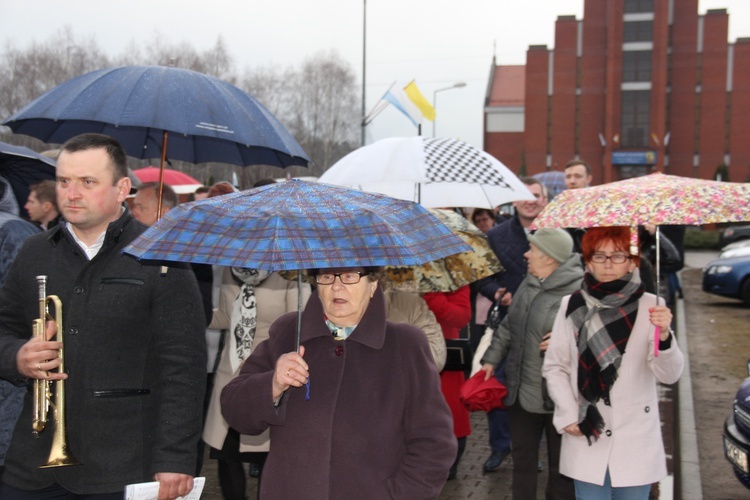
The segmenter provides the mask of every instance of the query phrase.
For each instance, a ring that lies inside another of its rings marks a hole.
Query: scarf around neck
[[[644,291],[638,268],[621,279],[605,283],[597,281],[589,271],[585,273],[582,289],[571,295],[566,314],[566,320],[572,324],[573,329],[577,334],[578,358],[578,387],[582,397],[579,406],[579,426],[581,431],[587,438],[590,444],[597,440],[604,427],[604,421],[595,404],[603,397],[605,404],[609,404],[609,393],[617,378],[617,372],[638,312],[638,302]]]
[[[229,350],[232,372],[236,372],[244,360],[251,354],[256,328],[257,302],[254,287],[259,285],[270,275],[269,271],[245,268],[232,267],[231,270],[234,277],[241,282],[240,291],[233,304],[233,308],[230,317],[230,326],[231,330]]]

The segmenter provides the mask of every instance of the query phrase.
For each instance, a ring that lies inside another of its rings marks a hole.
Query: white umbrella
[[[356,188],[365,191],[384,194],[395,198],[417,202],[428,208],[453,207],[474,207],[491,208],[511,202],[525,200],[534,201],[535,197],[521,181],[502,163],[490,155],[462,141],[445,138],[438,139],[416,136],[412,137],[384,139],[358,149],[341,159],[321,176],[320,182]]]

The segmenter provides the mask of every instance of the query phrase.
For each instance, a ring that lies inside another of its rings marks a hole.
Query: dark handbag
[[[471,371],[472,366],[473,352],[469,339],[461,338],[456,339],[445,339],[446,345],[446,361],[444,371]]]

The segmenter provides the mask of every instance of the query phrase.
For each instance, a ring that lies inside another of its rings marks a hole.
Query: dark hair
[[[591,258],[598,248],[608,241],[612,242],[616,250],[624,252],[631,256],[637,267],[640,263],[640,257],[637,255],[631,255],[630,248],[630,242],[631,230],[627,227],[594,227],[588,229],[584,235],[581,242],[582,255],[585,262],[590,262]]]
[[[276,184],[275,180],[271,178],[264,178],[259,180],[254,183],[253,188],[255,188],[263,186],[272,184]]]
[[[520,177],[521,182],[528,186],[535,185],[539,185],[545,198],[548,198],[548,191],[546,186],[538,179],[534,177],[530,176]]]
[[[221,181],[211,186],[208,192],[208,198],[210,198],[235,192],[234,187],[229,183],[225,181]]]
[[[57,211],[56,182],[52,180],[45,180],[33,184],[29,186],[29,190],[35,194],[40,203],[50,202]]]
[[[172,208],[178,205],[179,202],[177,194],[171,186],[167,184],[163,184],[162,193],[162,206],[168,208]],[[158,198],[159,183],[151,181],[143,183],[138,187],[137,191],[140,192],[151,190],[154,192],[154,197]]]
[[[490,217],[493,221],[494,223],[495,215],[495,214],[493,210],[485,208],[476,208],[472,211],[471,215],[471,219],[472,223],[475,223],[475,218],[483,213]]]
[[[591,175],[591,172],[590,167],[587,162],[584,161],[579,159],[574,159],[567,162],[563,169],[563,171],[571,167],[580,165],[584,166],[587,175]]]
[[[209,188],[206,186],[199,186],[194,192],[194,194],[207,193],[209,192]]]
[[[61,148],[61,152],[67,152],[71,153],[95,149],[104,149],[109,157],[111,162],[114,180],[113,186],[121,179],[128,176],[126,155],[123,146],[115,139],[107,135],[92,133],[86,133],[74,137],[65,142]]]

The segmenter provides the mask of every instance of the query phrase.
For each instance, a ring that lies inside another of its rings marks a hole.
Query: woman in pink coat
[[[683,369],[683,358],[670,327],[672,315],[667,307],[656,304],[656,296],[644,292],[638,269],[638,256],[629,254],[630,228],[603,227],[589,229],[581,242],[586,269],[582,290],[564,298],[554,325],[543,368],[550,396],[555,402],[554,425],[563,436],[559,472],[574,479],[577,499],[648,499],[651,484],[666,476],[666,463],[658,407],[657,382],[671,384],[677,381]],[[658,356],[654,354],[655,330],[659,327]]]

